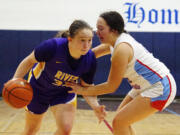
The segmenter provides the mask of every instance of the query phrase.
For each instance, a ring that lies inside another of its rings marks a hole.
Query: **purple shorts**
[[[34,93],[33,94],[33,98],[29,105],[27,107],[28,111],[29,111],[35,114],[41,114],[47,111],[47,109],[51,106],[53,106],[59,104],[65,104],[70,102],[76,98],[76,94],[72,93],[68,93],[68,91],[51,90],[43,92],[41,92],[43,91],[37,88],[32,85]]]

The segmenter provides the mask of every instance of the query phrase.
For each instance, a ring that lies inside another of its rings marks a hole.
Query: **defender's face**
[[[110,28],[107,24],[105,20],[103,18],[99,17],[97,21],[96,28],[97,26],[97,32],[96,32],[99,38],[102,43],[108,43],[109,41],[110,36],[111,32]]]
[[[76,52],[81,55],[83,55],[87,54],[87,53],[90,49],[92,45],[92,42],[93,34],[92,30],[85,28],[87,29],[83,29],[79,31],[78,32],[75,36],[76,37],[72,38],[72,42],[73,42],[75,49],[76,47]]]

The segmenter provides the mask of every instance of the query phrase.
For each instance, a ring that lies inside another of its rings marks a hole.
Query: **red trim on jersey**
[[[162,79],[164,77],[162,77],[156,72],[152,69],[143,63],[139,60],[137,59],[138,62],[153,72]]]
[[[170,92],[168,98],[165,100],[160,100],[152,102],[151,101],[151,106],[154,108],[159,109],[157,110],[163,111],[161,110],[165,107],[164,106],[168,100],[171,94],[172,90],[172,88],[170,80],[168,76],[166,76],[169,82],[170,88]]]

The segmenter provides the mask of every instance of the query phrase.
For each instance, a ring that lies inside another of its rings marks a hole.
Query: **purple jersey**
[[[68,45],[68,40],[65,38],[54,38],[45,41],[35,48],[34,52],[35,54],[35,58],[37,59],[38,63],[34,65],[33,69],[32,67],[31,75],[29,80],[34,90],[34,98],[31,104],[27,107],[31,109],[29,110],[34,110],[34,106],[37,106],[37,100],[38,98],[38,102],[45,103],[50,105],[54,105],[56,104],[65,102],[70,99],[74,97],[75,95],[74,93],[70,94],[67,91],[72,89],[64,86],[65,82],[68,81],[78,81],[79,79],[80,78],[89,84],[93,84],[92,83],[96,68],[96,59],[94,54],[90,49],[89,52],[85,55],[81,55],[80,59],[76,60],[72,58],[69,52]],[[36,112],[37,111],[33,111],[36,113],[40,113],[45,112],[42,108],[42,112],[39,110]],[[66,97],[69,99],[64,99],[64,97]],[[35,107],[36,109],[41,107]],[[59,100],[63,100],[63,102],[61,101]],[[47,110],[47,105],[46,108]]]
[[[52,89],[65,90],[69,90],[69,88],[65,87],[64,86],[65,81],[75,81],[81,78],[87,83],[91,84],[92,82],[93,77],[95,73],[96,63],[96,59],[94,53],[90,50],[86,55],[82,55],[80,59],[76,69],[73,69],[70,65],[69,57],[70,57],[68,46],[68,40],[65,38],[56,38],[45,41],[37,47],[35,49],[35,55],[36,59],[40,62],[34,66],[32,70],[32,74],[35,79],[37,82],[38,89],[39,88],[43,90],[46,89],[50,90]]]

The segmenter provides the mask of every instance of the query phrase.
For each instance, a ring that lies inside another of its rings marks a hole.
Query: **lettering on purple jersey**
[[[64,82],[69,81],[70,82],[74,82],[78,80],[80,78],[78,76],[70,75],[72,74],[65,73],[59,70],[58,70],[54,77],[54,83],[51,84],[58,86],[63,86],[64,84]]]

